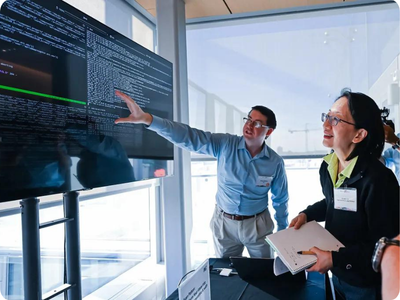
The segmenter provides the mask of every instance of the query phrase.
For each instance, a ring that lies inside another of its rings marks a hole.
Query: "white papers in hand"
[[[300,229],[296,230],[292,227],[277,232],[266,237],[266,240],[275,251],[282,261],[294,275],[312,265],[317,261],[317,257],[314,255],[301,255],[296,253],[299,251],[305,251],[315,246],[326,251],[338,251],[338,249],[345,246],[339,241],[329,232],[315,221],[311,221],[303,225]]]
[[[278,276],[287,272],[289,272],[289,270],[279,257],[279,256],[275,258],[274,262],[273,269],[275,276]]]

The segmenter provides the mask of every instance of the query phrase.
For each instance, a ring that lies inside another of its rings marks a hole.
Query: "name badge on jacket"
[[[273,179],[273,177],[269,176],[258,176],[256,183],[257,186],[264,187],[270,187]]]
[[[334,207],[335,209],[351,211],[356,212],[357,210],[357,190],[354,188],[335,188],[334,191]]]

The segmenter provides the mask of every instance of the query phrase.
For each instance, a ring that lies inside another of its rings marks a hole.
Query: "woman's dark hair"
[[[384,130],[381,118],[381,113],[379,108],[374,100],[365,94],[351,92],[351,90],[346,88],[341,91],[341,95],[336,100],[336,101],[342,97],[347,98],[350,112],[355,122],[357,129],[365,129],[368,133],[365,139],[359,143],[356,144],[354,149],[346,159],[348,161],[359,155],[365,155],[379,158],[383,150],[385,141],[384,136]]]
[[[273,111],[266,107],[264,106],[259,105],[252,107],[251,112],[250,110],[249,114],[254,110],[258,111],[267,118],[267,123],[266,125],[271,128],[275,129],[277,125],[277,123],[275,115]]]

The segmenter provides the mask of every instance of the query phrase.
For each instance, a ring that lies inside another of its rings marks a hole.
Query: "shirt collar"
[[[324,160],[328,165],[328,172],[330,173],[331,177],[334,181],[335,182],[336,181],[338,164],[338,160],[337,156],[334,152],[332,153],[327,155],[323,158]],[[340,174],[341,174],[347,178],[350,178],[355,166],[358,159],[358,155],[357,157],[353,158],[350,163]]]
[[[245,140],[243,136],[242,136],[239,142],[238,150],[239,149],[246,149],[245,144]]]
[[[268,147],[264,141],[264,145],[262,151],[258,154],[256,156],[257,158],[261,158],[265,156],[265,157],[269,158],[270,156]],[[247,151],[245,144],[245,140],[243,136],[242,136],[240,141],[239,142],[238,149],[246,149]]]
[[[262,156],[260,155],[260,157],[266,156],[265,157],[269,158],[270,154],[269,156],[269,148],[265,142],[264,143],[263,149],[260,154],[263,154]]]

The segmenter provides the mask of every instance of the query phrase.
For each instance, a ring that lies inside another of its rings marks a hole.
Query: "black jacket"
[[[303,212],[307,215],[307,221],[326,221],[325,228],[346,246],[341,249],[337,252],[332,252],[333,265],[332,272],[340,279],[351,285],[362,287],[371,286],[378,286],[380,282],[380,275],[372,270],[371,260],[375,243],[383,236],[391,238],[399,234],[399,187],[395,176],[392,171],[388,169],[378,159],[359,156],[350,178],[346,179],[341,187],[357,188],[357,212],[334,209],[334,189],[332,181],[327,169],[328,164],[324,161],[320,168],[320,180],[325,199],[310,206]]]

